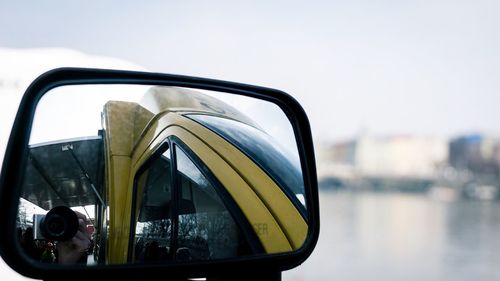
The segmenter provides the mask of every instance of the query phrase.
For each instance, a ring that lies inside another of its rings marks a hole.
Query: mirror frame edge
[[[0,206],[4,206],[4,211],[0,213],[0,219],[7,228],[15,231],[0,231],[0,254],[6,263],[17,272],[28,277],[49,279],[57,272],[58,276],[75,278],[75,272],[81,277],[90,276],[97,273],[114,275],[114,279],[119,275],[126,279],[131,277],[167,273],[171,276],[220,276],[221,268],[228,272],[222,275],[233,276],[244,275],[244,272],[251,273],[256,267],[266,272],[279,272],[296,267],[306,260],[315,248],[319,235],[319,200],[315,156],[310,124],[304,109],[292,96],[280,90],[245,84],[212,79],[180,75],[146,72],[83,68],[58,68],[44,73],[32,82],[22,97],[5,151],[0,178]],[[129,264],[88,267],[80,265],[60,267],[28,261],[19,250],[18,243],[11,243],[15,236],[16,218],[18,203],[20,188],[8,188],[8,186],[20,186],[23,174],[22,168],[27,158],[27,149],[36,107],[41,97],[50,90],[60,86],[78,85],[80,84],[120,84],[153,85],[187,87],[224,92],[246,96],[268,101],[279,106],[288,118],[293,128],[298,148],[305,187],[309,192],[307,199],[309,228],[307,238],[302,247],[292,253],[274,254],[267,256],[247,257],[243,260],[226,261],[222,260],[199,263],[164,265],[133,265]]]

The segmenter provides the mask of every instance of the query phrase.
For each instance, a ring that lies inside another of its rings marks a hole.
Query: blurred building
[[[350,141],[343,143],[335,143],[321,144],[315,147],[318,179],[333,178],[351,179],[356,177],[355,164],[354,162],[355,158],[355,141]]]
[[[469,171],[475,174],[490,175],[498,175],[500,171],[500,139],[498,138],[485,137],[480,135],[467,135],[465,136],[461,136],[451,140],[449,144],[449,164],[454,168],[460,171]]]
[[[448,157],[448,144],[446,139],[431,137],[400,136],[396,137],[374,137],[367,136],[340,143],[333,144],[321,150],[322,157],[319,158],[318,168],[319,176],[334,176],[341,177],[353,173],[359,176],[378,177],[397,177],[420,178],[431,178],[435,176],[436,170],[439,167],[446,164]]]

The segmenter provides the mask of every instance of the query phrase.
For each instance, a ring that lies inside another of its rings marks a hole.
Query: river
[[[314,251],[308,260],[298,267],[283,273],[283,280],[295,281],[304,280],[354,280],[358,281],[379,280],[403,280],[407,281],[420,280],[500,280],[500,202],[494,200],[486,202],[467,200],[443,201],[432,199],[423,194],[387,193],[361,193],[322,191],[320,195],[321,223],[320,238]]]

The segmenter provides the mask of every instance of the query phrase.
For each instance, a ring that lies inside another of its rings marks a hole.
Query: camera
[[[47,240],[62,241],[70,239],[77,233],[79,224],[78,218],[75,212],[68,207],[64,206],[58,206],[51,209],[46,215],[36,214],[33,215],[33,235],[35,240]]]

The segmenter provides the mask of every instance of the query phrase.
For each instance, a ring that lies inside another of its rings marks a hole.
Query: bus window
[[[178,235],[178,247],[176,251],[176,260],[182,261],[191,260],[206,260],[228,258],[248,254],[249,250],[248,245],[238,226],[217,193],[214,187],[187,155],[177,146],[173,146],[175,147],[179,192]]]
[[[171,196],[172,189],[171,186],[170,149],[167,149],[161,156],[156,158],[140,175],[136,181],[136,188],[138,195],[142,193],[142,199],[136,201],[140,203],[138,214],[138,219],[135,229],[135,239],[134,262],[150,262],[171,260],[171,256],[170,252],[172,221],[170,212]]]
[[[130,248],[132,262],[141,263],[180,261],[178,262],[220,259],[246,255],[253,253],[245,236],[224,202],[231,198],[221,198],[213,184],[217,180],[205,176],[198,167],[204,167],[200,161],[197,166],[180,147],[174,144],[173,148],[175,156],[171,158],[170,149],[165,150],[160,156],[153,156],[153,160],[146,165],[138,175],[135,182],[135,191],[138,196],[136,202],[137,218],[133,248]],[[176,165],[171,165],[174,158]]]

